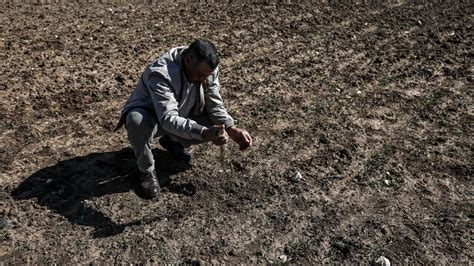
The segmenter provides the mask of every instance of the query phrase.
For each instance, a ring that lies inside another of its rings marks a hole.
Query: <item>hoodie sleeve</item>
[[[234,121],[232,117],[228,113],[224,105],[223,100],[220,94],[219,74],[219,70],[217,67],[214,72],[208,79],[208,85],[205,91],[205,109],[209,116],[212,122],[217,125],[224,124],[226,128],[230,127],[234,125]]]
[[[179,116],[178,109],[178,103],[171,88],[170,82],[163,77],[157,74],[149,76],[149,84],[148,88],[156,113],[159,125],[168,133],[187,139],[193,139],[202,140],[202,136],[201,133],[204,127],[193,120]]]

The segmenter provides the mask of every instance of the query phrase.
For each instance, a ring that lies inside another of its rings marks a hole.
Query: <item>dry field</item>
[[[0,263],[130,263],[141,262],[198,263],[368,263],[383,255],[395,264],[418,263],[473,263],[473,199],[473,35],[474,7],[472,2],[441,4],[415,4],[408,0],[383,4],[337,4],[311,3],[285,4],[228,4],[224,3],[164,4],[101,4],[97,3],[40,5],[0,4],[0,218]],[[140,200],[130,189],[130,180],[135,170],[134,159],[124,130],[112,133],[121,109],[147,64],[169,48],[188,44],[198,36],[212,40],[221,52],[221,85],[225,103],[239,126],[247,129],[254,136],[255,144],[252,150],[241,154],[233,143],[228,146],[223,170],[219,160],[219,148],[206,144],[193,147],[191,166],[176,162],[156,143],[157,170],[163,185],[161,198],[151,201]],[[290,180],[299,171],[304,179],[298,184]]]

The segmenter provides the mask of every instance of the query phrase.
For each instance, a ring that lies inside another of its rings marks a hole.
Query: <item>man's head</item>
[[[209,75],[215,70],[219,63],[219,58],[216,47],[209,41],[201,39],[197,39],[183,52],[182,57],[183,70],[189,82],[196,84],[205,83]]]

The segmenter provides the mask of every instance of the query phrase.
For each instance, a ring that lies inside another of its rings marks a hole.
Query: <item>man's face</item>
[[[188,81],[192,83],[197,85],[201,84],[205,84],[207,82],[207,78],[211,75],[214,70],[214,69],[210,68],[205,62],[200,62],[196,64],[193,61],[191,57],[187,57],[186,59],[185,57],[185,74]]]

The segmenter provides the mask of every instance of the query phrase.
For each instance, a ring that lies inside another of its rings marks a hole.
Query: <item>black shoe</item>
[[[140,172],[140,174],[138,182],[136,183],[134,191],[140,198],[147,199],[152,199],[158,197],[160,192],[160,187],[155,171],[151,171],[153,172],[147,173]]]
[[[191,161],[191,156],[185,149],[182,145],[181,143],[170,140],[172,139],[167,135],[163,136],[159,139],[159,141],[160,145],[173,155],[176,159],[188,163]]]

